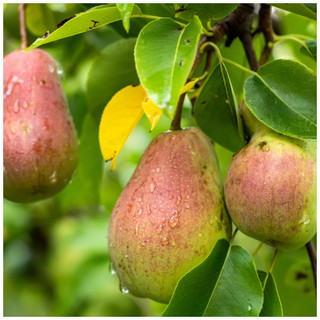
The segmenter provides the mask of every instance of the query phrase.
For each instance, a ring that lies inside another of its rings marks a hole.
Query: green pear
[[[242,106],[242,117],[248,133],[251,138],[248,144],[234,156],[228,169],[225,184],[225,200],[231,219],[239,229],[245,234],[282,250],[294,250],[304,245],[315,235],[316,229],[316,142],[294,139],[275,132],[257,120],[246,106]]]
[[[3,66],[4,85],[3,112],[4,197],[14,202],[31,202],[48,198],[62,189],[70,180],[77,166],[78,160],[78,146],[76,133],[59,78],[57,65],[53,58],[43,50],[37,49],[27,52],[17,50],[4,57]]]
[[[231,223],[224,204],[222,180],[216,155],[212,144],[206,135],[197,128],[189,128],[182,130],[169,131],[155,137],[144,153],[132,177],[120,196],[113,210],[109,226],[109,252],[113,266],[120,279],[121,286],[138,297],[147,297],[166,304],[170,299],[180,278],[192,268],[204,260],[209,254],[219,239],[224,238],[229,240],[231,233]]]

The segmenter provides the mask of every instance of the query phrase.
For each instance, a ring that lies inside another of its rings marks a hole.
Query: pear
[[[144,153],[132,177],[120,196],[114,208],[110,219],[108,240],[109,246],[109,252],[113,266],[120,279],[121,286],[126,290],[139,297],[147,297],[166,304],[170,299],[179,279],[187,272],[206,258],[213,248],[218,240],[223,238],[229,240],[231,233],[231,223],[224,204],[222,180],[216,155],[212,144],[206,135],[197,128],[186,128],[188,129],[165,132],[154,138]]]
[[[76,169],[78,161],[78,149],[77,136],[60,81],[56,62],[47,52],[38,49],[27,52],[16,50],[4,57],[3,66],[4,86],[3,110],[4,182],[4,197],[14,202],[31,202],[48,198],[62,189],[68,182]]]
[[[288,137],[277,133],[258,121],[246,106],[242,105],[242,116],[248,133],[251,138],[248,144],[234,156],[228,169],[225,184],[225,198],[228,211],[232,220],[239,230],[249,236],[282,250],[294,250],[306,244],[314,235],[316,231],[316,143]]]

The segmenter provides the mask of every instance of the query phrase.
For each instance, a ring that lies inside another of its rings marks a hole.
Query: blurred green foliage
[[[80,149],[80,163],[76,174],[70,184],[54,198],[32,204],[16,204],[3,199],[3,234],[4,238],[3,257],[3,274],[4,292],[3,308],[5,316],[160,316],[166,305],[120,293],[117,276],[110,274],[107,240],[108,221],[116,200],[132,174],[143,152],[154,136],[169,129],[170,121],[164,114],[154,130],[149,134],[150,124],[145,116],[140,120],[117,159],[116,169],[111,172],[108,164],[103,163],[98,144],[98,124],[88,105],[87,92],[87,82],[91,67],[104,48],[120,39],[137,36],[140,29],[146,22],[143,18],[131,22],[130,34],[126,34],[121,23],[116,23],[79,35],[46,45],[43,49],[48,51],[60,64],[63,71],[62,80],[78,134]],[[316,303],[312,272],[306,250],[302,248],[292,253],[279,253],[274,270],[274,276],[283,305],[285,316],[310,316],[316,314]],[[31,5],[37,9],[27,11],[28,35],[30,44],[44,30],[51,30],[53,25],[79,12],[86,10],[94,4],[56,3]],[[7,4],[4,11],[3,46],[5,55],[19,47],[20,42],[17,4]],[[282,33],[300,33],[312,37],[316,36],[316,22],[296,15],[276,10],[278,27]],[[309,57],[300,53],[300,46],[291,40],[276,45],[273,51],[273,58],[291,57],[305,64],[316,71],[316,63]],[[222,55],[243,65],[247,64],[241,44],[237,39],[230,48],[222,48]],[[140,4],[143,12],[165,16],[173,16],[173,4]],[[232,66],[227,66],[238,100],[242,100],[242,86],[247,75]],[[257,269],[268,271],[274,250],[265,244],[255,258]],[[223,179],[233,154],[216,144],[216,149],[220,163]],[[235,242],[252,253],[258,245],[257,241],[238,232]],[[182,123],[183,127],[195,124],[191,116],[190,101],[186,100]],[[260,37],[256,37],[255,48],[262,48]],[[39,12],[45,12],[46,20],[39,16]]]

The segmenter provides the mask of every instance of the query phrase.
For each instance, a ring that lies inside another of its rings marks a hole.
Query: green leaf
[[[157,20],[151,22],[143,28],[138,37],[135,49],[135,59],[138,76],[150,99],[161,108],[167,108],[168,114],[172,116],[179,99],[180,93],[187,79],[193,64],[197,49],[201,28],[200,20],[195,16],[191,22],[184,28],[170,19],[165,18]]]
[[[269,274],[266,285],[264,291],[264,300],[263,307],[260,313],[260,316],[275,316],[279,317],[283,316],[283,313],[282,306],[276,285],[276,284],[273,278],[272,274]],[[262,271],[258,271],[258,273],[262,286],[264,285],[265,279],[267,275],[267,273]]]
[[[47,31],[52,30],[56,27],[55,19],[53,14],[46,4],[36,3],[29,3],[26,8],[26,23],[28,30],[32,33],[37,36],[41,36],[47,32]]]
[[[110,7],[102,5],[100,6],[91,8],[91,9],[81,13],[77,14],[73,17],[72,17],[61,26],[53,32],[38,39],[26,49],[29,50],[51,42],[55,41],[81,33],[90,31],[105,25],[122,19],[120,12],[117,7]],[[141,15],[140,9],[135,5],[131,14]]]
[[[311,56],[316,62],[317,58],[317,41],[315,40],[306,40],[305,43],[306,47],[301,47],[300,51],[308,56]]]
[[[87,86],[87,96],[88,108],[92,113],[95,120],[99,123],[102,112],[107,103],[117,91],[131,84],[138,84],[139,80],[135,70],[134,57],[133,53],[136,40],[134,37],[117,41],[110,45],[104,48],[93,62],[88,75]]]
[[[206,260],[186,274],[179,282],[171,299],[169,304],[163,314],[163,316],[198,316],[202,315],[211,296],[212,291],[218,279],[229,249],[229,243],[223,239],[218,241],[214,248]]]
[[[316,139],[317,128],[316,109],[316,76],[305,66],[295,61],[279,59],[271,62],[261,67],[256,75],[250,76],[246,81],[244,86],[245,96],[245,102],[253,114],[262,122],[269,127],[278,132],[288,136],[305,139]]]
[[[163,315],[166,316],[258,316],[263,304],[263,298],[262,289],[255,266],[254,262],[250,254],[245,250],[238,246],[229,247],[225,240],[219,240],[210,255],[201,264],[194,268],[179,281],[174,294],[168,306]]]
[[[99,190],[102,179],[103,162],[98,142],[98,125],[94,122],[90,113],[88,113],[84,120],[82,131],[80,138],[79,153],[79,164],[75,175],[71,182],[57,195],[61,206],[63,210],[67,210],[84,207],[96,206],[100,203],[99,198]]]
[[[224,147],[235,152],[244,147],[244,141],[242,131],[241,122],[237,115],[238,106],[234,94],[231,82],[226,68],[223,62],[220,62],[208,77],[196,101],[194,108],[194,115],[200,128],[209,136]]]
[[[122,18],[123,24],[124,27],[127,33],[129,33],[130,27],[130,17],[131,17],[134,6],[134,4],[132,3],[118,3],[116,4],[120,12]]]
[[[289,3],[271,3],[270,5],[302,16],[312,19],[316,20],[317,16],[316,9],[316,4],[309,4]]]
[[[195,4],[190,3],[186,4],[175,4],[176,13],[176,17],[189,21],[191,20],[194,15],[198,15],[202,23],[205,28],[207,27],[207,21],[212,21],[219,20],[225,17],[237,8],[239,4],[235,3],[223,4],[205,3],[207,4]]]

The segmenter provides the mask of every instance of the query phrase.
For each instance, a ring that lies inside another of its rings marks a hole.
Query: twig
[[[272,45],[274,41],[274,34],[272,25],[271,14],[271,9],[270,5],[266,4],[261,4],[261,6],[259,12],[259,31],[260,29],[263,34],[265,39],[265,46],[261,55],[259,63],[260,66],[266,63],[271,53],[272,49]]]
[[[20,26],[21,44],[21,50],[25,50],[28,46],[28,42],[26,26],[25,17],[25,11],[27,4],[23,3],[20,3],[18,9],[19,7],[19,20]]]
[[[278,249],[276,249],[274,253],[274,254],[269,270],[264,281],[263,288],[262,288],[264,292],[266,284],[269,276],[269,273],[270,275],[272,271],[275,264],[276,258],[278,253]]]
[[[315,248],[312,240],[310,240],[306,245],[306,247],[308,252],[312,267],[313,271],[314,280],[315,284],[315,289],[317,292],[317,256]]]

